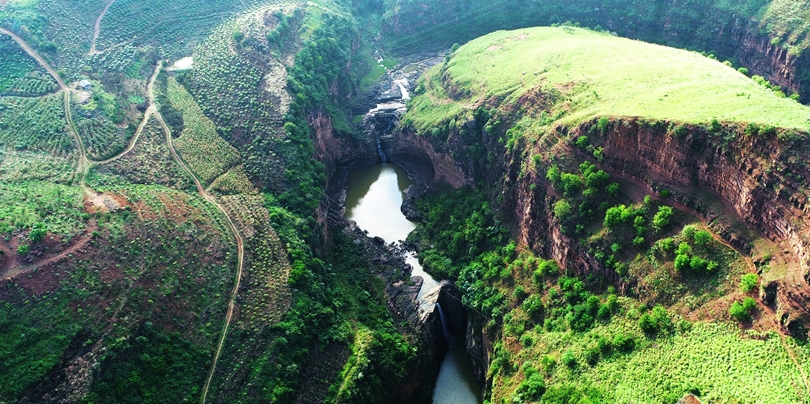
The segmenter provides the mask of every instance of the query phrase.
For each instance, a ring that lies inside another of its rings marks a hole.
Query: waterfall
[[[451,343],[451,339],[452,337],[447,324],[445,316],[442,309],[441,305],[437,302],[436,304],[440,317],[441,324],[443,333],[445,338],[449,345]]]
[[[378,152],[381,158],[382,164],[386,164],[387,162],[385,154],[382,149],[380,141],[380,140],[379,136],[376,140],[377,140],[377,144]]]
[[[406,87],[405,87],[408,83],[407,79],[401,79],[399,80],[395,80],[394,83],[395,83],[399,86],[401,93],[401,99],[404,100],[409,100],[410,96],[408,91]]]

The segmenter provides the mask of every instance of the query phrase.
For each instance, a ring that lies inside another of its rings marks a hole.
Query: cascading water
[[[387,163],[386,158],[386,156],[382,149],[381,144],[379,136],[376,140],[377,142],[377,146],[378,152],[382,162],[382,164],[386,164]]]
[[[436,306],[440,316],[441,325],[444,336],[449,345],[450,344],[452,340],[452,336],[449,330],[444,313],[441,306],[437,301]]]

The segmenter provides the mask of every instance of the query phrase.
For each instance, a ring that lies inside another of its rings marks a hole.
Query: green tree
[[[673,211],[672,207],[668,206],[660,206],[656,214],[654,215],[652,225],[655,230],[659,231],[668,225],[669,225],[671,218],[673,215]]]
[[[555,203],[554,208],[554,212],[555,216],[562,220],[565,219],[571,215],[572,209],[570,203],[564,199],[562,199]]]
[[[751,316],[742,304],[738,302],[734,302],[729,309],[729,313],[731,316],[739,321],[746,321],[750,320]]]
[[[745,293],[749,293],[753,291],[757,287],[759,280],[758,275],[754,273],[750,273],[741,276],[741,282],[740,286],[741,290]]]
[[[700,230],[702,231],[697,231],[694,235],[694,243],[699,246],[703,247],[707,246],[710,241],[712,238],[711,233],[705,230]]]

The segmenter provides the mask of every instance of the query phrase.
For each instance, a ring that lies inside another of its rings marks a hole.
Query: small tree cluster
[[[734,302],[729,309],[729,314],[734,318],[739,321],[749,321],[753,313],[757,306],[756,300],[750,297],[746,297],[742,302]]]
[[[655,306],[650,313],[644,313],[639,319],[638,323],[640,327],[645,333],[652,334],[664,331],[672,330],[672,323],[666,310],[661,304]]]
[[[753,291],[758,285],[759,281],[758,275],[754,273],[751,273],[743,275],[742,274],[740,287],[743,293],[749,293]]]

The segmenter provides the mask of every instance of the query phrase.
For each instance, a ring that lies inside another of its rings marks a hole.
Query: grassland
[[[455,117],[489,103],[509,105],[519,103],[522,96],[546,108],[530,118],[535,129],[552,124],[574,125],[601,116],[639,117],[697,124],[704,124],[716,119],[722,122],[737,122],[804,130],[810,129],[810,108],[780,96],[730,67],[696,53],[615,37],[608,34],[572,27],[525,29],[507,32],[497,32],[470,42],[452,55],[448,62],[428,72],[416,92],[417,96],[413,101],[404,122],[422,131],[446,123],[446,117]]]
[[[527,331],[523,340],[532,339],[533,346],[517,350],[512,357],[514,364],[529,362],[540,368],[537,358],[549,357],[556,359],[557,365],[548,370],[548,388],[570,384],[583,391],[590,387],[601,391],[603,402],[620,402],[667,403],[674,402],[686,393],[695,392],[706,402],[727,402],[792,403],[805,402],[809,396],[799,371],[777,333],[762,334],[741,332],[736,325],[728,323],[696,323],[674,334],[649,338],[639,331],[631,313],[625,317],[619,316],[584,333]],[[638,346],[630,355],[616,352],[605,355],[595,364],[588,364],[588,350],[596,346],[599,338],[610,340],[616,335],[634,336]],[[810,365],[808,352],[791,341],[790,349],[800,352],[799,364],[804,367]],[[518,383],[514,380],[516,374],[495,380],[509,392]],[[572,353],[577,365],[569,366],[563,364],[561,358],[567,352]]]

